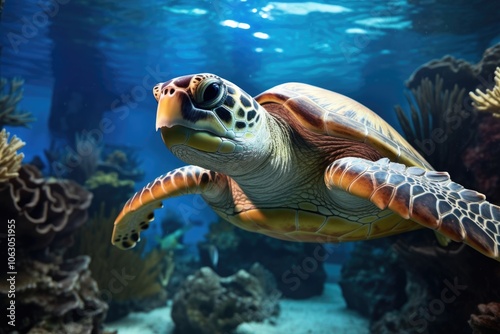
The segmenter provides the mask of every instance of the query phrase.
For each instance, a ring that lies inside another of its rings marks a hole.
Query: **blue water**
[[[233,82],[254,95],[274,85],[289,81],[306,82],[345,94],[368,106],[398,129],[393,106],[404,103],[404,82],[417,67],[430,60],[449,54],[475,63],[480,59],[484,49],[500,41],[500,1],[345,1],[301,2],[238,1],[94,0],[7,0],[2,18],[1,76],[5,77],[20,76],[26,80],[25,97],[20,107],[32,112],[38,119],[30,129],[10,129],[28,143],[24,151],[28,161],[48,148],[52,137],[48,126],[53,90],[61,85],[82,89],[87,112],[73,116],[83,120],[95,113],[101,113],[112,121],[112,130],[104,132],[104,142],[130,146],[139,150],[146,176],[141,186],[158,175],[184,164],[167,151],[154,128],[156,104],[150,92],[154,83],[181,75],[199,72],[212,72]],[[216,219],[214,214],[193,197],[169,200],[164,206],[171,208],[187,205],[189,219]],[[204,228],[196,228],[187,233],[188,240],[197,240],[204,234]]]

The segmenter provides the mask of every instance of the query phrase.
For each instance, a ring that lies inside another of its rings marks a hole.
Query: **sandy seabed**
[[[315,297],[305,300],[296,300],[284,299],[280,300],[281,311],[279,316],[267,322],[261,323],[243,323],[235,330],[234,334],[292,334],[338,334],[347,333],[362,334],[369,333],[369,321],[356,312],[347,309],[338,284],[328,283],[322,296]],[[118,334],[173,334],[174,324],[170,316],[171,302],[165,307],[156,309],[147,313],[133,313],[118,321],[106,324],[106,330],[118,330]]]

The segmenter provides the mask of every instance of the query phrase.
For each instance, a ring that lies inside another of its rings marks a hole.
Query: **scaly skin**
[[[153,210],[162,207],[161,201],[173,197],[191,194],[199,194],[203,193],[208,198],[216,198],[222,193],[226,191],[226,178],[215,172],[201,168],[197,166],[186,166],[174,170],[164,175],[159,176],[153,181],[149,183],[127,201],[119,215],[116,219],[112,239],[112,243],[120,248],[125,249],[132,248],[140,239],[140,232],[147,229],[150,223],[154,218]]]
[[[325,182],[335,189],[339,188],[362,198],[367,198],[381,210],[389,209],[404,218],[413,220],[426,227],[433,229],[455,241],[465,243],[487,256],[500,260],[499,254],[500,226],[500,207],[487,202],[483,194],[468,189],[450,180],[449,174],[445,172],[428,171],[417,167],[407,167],[401,164],[392,163],[387,159],[382,159],[376,162],[369,161],[362,159],[346,158],[335,161],[327,170],[325,174]]]

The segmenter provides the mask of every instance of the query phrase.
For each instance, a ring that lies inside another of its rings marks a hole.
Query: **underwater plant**
[[[100,209],[94,213],[88,221],[82,228],[75,240],[75,244],[68,252],[74,256],[83,255],[89,256],[92,260],[89,266],[92,276],[97,282],[101,295],[109,304],[108,320],[117,319],[132,311],[144,311],[164,304],[167,298],[166,289],[170,277],[175,267],[172,252],[156,248],[146,254],[143,247],[139,247],[125,256],[118,250],[109,246],[112,230],[109,224],[116,212],[111,209],[109,214],[102,202]],[[123,278],[118,284],[117,275]]]
[[[474,120],[474,115],[464,109],[463,103],[466,90],[455,85],[451,91],[443,88],[443,78],[436,73],[435,79],[423,78],[418,87],[410,89],[411,95],[405,92],[406,98],[410,107],[409,117],[400,105],[395,107],[397,117],[407,139],[426,159],[436,170],[449,170],[450,162],[457,159],[456,150],[463,150],[472,136],[471,125]]]
[[[22,148],[25,144],[24,142],[14,135],[9,141],[9,134],[4,128],[0,133],[0,183],[8,180],[19,175],[18,172],[21,167],[21,163],[24,157],[24,153],[17,153],[18,150]]]
[[[0,128],[7,126],[18,126],[29,127],[29,123],[35,121],[35,119],[30,112],[17,110],[17,106],[23,96],[23,88],[24,80],[19,78],[14,78],[9,81],[5,78],[0,78]]]
[[[74,146],[68,145],[61,147],[52,142],[50,149],[44,151],[50,169],[49,174],[58,177],[69,178],[83,184],[96,177],[102,180],[102,173],[115,173],[120,180],[137,182],[142,180],[145,172],[138,167],[140,162],[132,149],[122,148],[118,149],[101,143],[87,133],[80,133],[75,135],[75,141]]]
[[[77,151],[79,155],[79,169],[83,179],[87,180],[96,172],[102,149],[102,144],[98,142],[89,135],[81,133],[77,133],[75,136],[76,153]]]
[[[500,67],[497,67],[495,71],[495,85],[492,90],[488,89],[484,92],[477,88],[475,92],[469,92],[469,96],[473,99],[473,105],[476,110],[482,112],[488,112],[496,117],[500,117]]]
[[[46,158],[49,163],[49,171],[50,175],[61,178],[68,178],[74,180],[82,185],[96,172],[102,150],[102,145],[89,135],[82,133],[76,133],[75,138],[74,147],[67,145],[64,147],[59,147],[53,142],[48,150],[44,151]]]

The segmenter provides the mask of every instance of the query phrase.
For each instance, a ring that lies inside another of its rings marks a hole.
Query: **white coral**
[[[495,85],[492,90],[487,89],[485,93],[478,89],[474,92],[470,92],[469,95],[473,100],[473,106],[479,111],[484,111],[492,113],[495,117],[500,117],[500,67],[497,67],[495,71]]]
[[[23,153],[18,153],[16,152],[26,144],[24,142],[14,135],[11,139],[9,144],[9,134],[4,128],[0,133],[0,182],[4,182],[10,179],[18,176],[18,172],[21,166],[21,163],[24,157]]]

